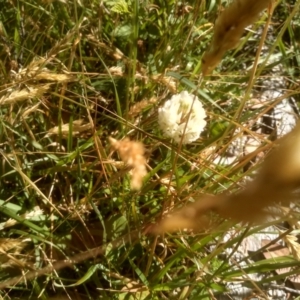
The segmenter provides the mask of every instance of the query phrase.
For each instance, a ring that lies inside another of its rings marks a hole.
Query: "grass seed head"
[[[232,49],[236,48],[246,27],[254,23],[258,18],[260,13],[271,4],[272,0],[234,0],[219,16],[216,21],[214,28],[214,35],[210,47],[204,54],[202,60],[202,72],[204,76],[210,74],[221,60],[226,51]]]
[[[145,150],[144,145],[140,142],[134,141],[130,141],[128,137],[123,140],[117,140],[109,136],[109,140],[113,148],[118,151],[122,161],[130,167],[131,167],[130,173],[131,177],[131,188],[134,190],[138,190],[142,187],[142,183],[143,179],[147,173],[146,169],[146,165]]]
[[[81,119],[78,120],[74,120],[72,124],[72,134],[74,136],[76,136],[83,132],[87,131],[92,129],[92,125],[89,123],[82,123],[85,121]],[[55,135],[59,135],[57,134],[61,133],[62,137],[67,138],[71,129],[70,126],[71,124],[69,123],[65,124],[62,124],[60,129],[60,127],[58,126],[56,126],[50,129],[49,130],[46,136]]]
[[[14,104],[18,102],[25,101],[36,97],[40,97],[45,93],[47,92],[51,85],[52,84],[45,84],[43,85],[37,85],[33,87],[30,87],[19,90],[16,90],[0,98],[0,105]]]

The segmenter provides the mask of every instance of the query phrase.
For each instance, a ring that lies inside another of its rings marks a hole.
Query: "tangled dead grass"
[[[300,143],[300,122],[294,130],[276,142],[276,147],[267,158],[255,180],[249,183],[244,190],[236,194],[231,195],[223,194],[216,196],[208,196],[200,197],[193,203],[183,208],[172,214],[157,225],[154,231],[159,232],[168,232],[186,228],[191,228],[197,230],[201,230],[209,224],[210,220],[206,215],[211,212],[216,213],[222,217],[228,219],[232,219],[238,222],[263,222],[270,214],[268,208],[276,203],[289,204],[294,198],[293,194],[295,190],[300,184],[300,159],[299,155]]]
[[[15,238],[17,239],[7,238],[0,238],[0,257],[1,267],[2,269],[15,266],[24,267],[26,263],[25,262],[21,257],[23,257],[21,254],[22,250],[27,246],[27,241],[28,243],[29,239],[23,239]]]

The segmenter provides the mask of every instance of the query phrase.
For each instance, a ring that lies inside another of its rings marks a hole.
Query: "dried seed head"
[[[226,51],[235,48],[237,46],[245,28],[255,22],[258,18],[260,13],[271,4],[272,0],[234,0],[220,15],[217,19],[214,28],[214,35],[209,50],[204,53],[202,60],[202,72],[204,76],[209,74],[217,65],[221,60]]]
[[[57,135],[61,133],[62,137],[66,138],[68,137],[72,126],[72,136],[76,136],[83,132],[88,131],[92,129],[92,125],[89,123],[84,123],[83,124],[84,120],[80,119],[72,121],[74,122],[70,123],[62,124],[61,127],[57,126],[54,127],[48,130],[48,132],[45,137],[53,135]]]
[[[127,164],[127,165],[133,169],[130,170],[131,180],[131,188],[135,190],[139,190],[142,186],[142,182],[144,177],[147,173],[146,168],[145,150],[144,146],[141,142],[131,141],[127,137],[123,140],[117,140],[109,136],[109,141],[114,149],[117,150],[123,162]]]

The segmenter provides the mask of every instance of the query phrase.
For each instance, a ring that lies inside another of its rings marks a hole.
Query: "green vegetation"
[[[294,95],[297,101],[300,58],[299,38],[300,18],[298,10],[300,1],[280,0],[270,20],[267,11],[244,35],[238,48],[227,53],[212,75],[201,78],[201,57],[212,38],[214,21],[219,12],[230,1],[198,0],[192,1],[156,0],[152,1],[96,0],[0,0],[0,277],[0,299],[211,299],[228,291],[227,282],[244,281],[263,298],[262,286],[274,280],[279,284],[290,274],[297,274],[299,266],[297,243],[290,242],[288,255],[272,258],[262,257],[251,264],[246,262],[263,251],[245,254],[243,265],[229,263],[229,259],[243,239],[269,226],[246,226],[222,219],[212,231],[192,232],[188,230],[156,236],[150,233],[151,227],[169,212],[190,202],[195,194],[233,193],[242,188],[246,179],[254,175],[265,155],[240,155],[236,161],[228,164],[223,163],[230,143],[244,135],[252,135],[266,151],[272,148],[273,137],[253,130],[256,121],[284,98]],[[177,145],[164,136],[158,125],[158,108],[173,95],[185,90],[198,96],[207,112],[207,126],[198,141],[187,145]],[[147,171],[142,188],[137,191],[130,188],[129,168],[124,165],[109,143],[110,136],[119,141],[125,137],[144,143],[146,149]],[[281,78],[284,85],[279,88],[283,95],[258,106],[258,101],[270,78]],[[265,279],[256,282],[242,275],[254,273],[269,274]],[[282,228],[281,240],[297,226],[286,231]],[[223,252],[231,247],[232,252],[225,260]],[[273,271],[289,267],[286,272],[279,273]],[[223,240],[230,230],[232,239]]]

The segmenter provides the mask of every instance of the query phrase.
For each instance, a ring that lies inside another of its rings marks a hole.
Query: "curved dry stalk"
[[[286,204],[290,203],[295,198],[293,194],[295,190],[300,187],[300,122],[294,129],[294,130],[276,142],[277,146],[267,158],[262,167],[256,179],[248,184],[244,190],[234,195],[205,196],[184,208],[183,208],[172,214],[157,225],[153,231],[157,233],[174,231],[180,229],[189,228],[201,230],[209,225],[210,221],[206,214],[212,212],[219,214],[223,218],[233,219],[238,222],[262,222],[270,213],[265,209],[279,202]]]
[[[0,282],[0,290],[11,287],[25,281],[31,280],[38,277],[52,273],[53,271],[57,271],[67,267],[73,267],[74,265],[84,261],[88,259],[95,258],[100,255],[104,255],[108,249],[114,249],[120,247],[129,242],[134,243],[139,239],[141,232],[136,230],[121,237],[109,243],[89,250],[75,255],[69,259],[63,260],[58,261],[43,268],[38,270],[30,271],[24,275],[15,277],[2,282]]]
[[[209,74],[217,65],[221,60],[226,51],[237,47],[245,28],[255,22],[258,18],[260,13],[271,4],[272,0],[235,0],[223,11],[217,19],[214,28],[214,35],[209,49],[204,54],[202,58],[202,72],[204,76]]]

